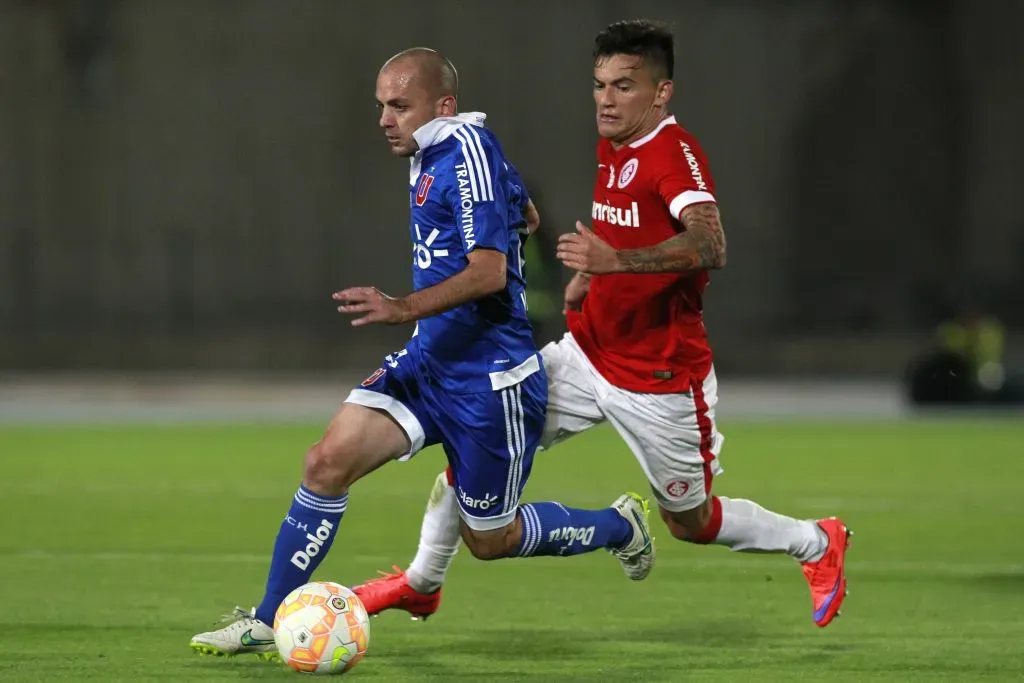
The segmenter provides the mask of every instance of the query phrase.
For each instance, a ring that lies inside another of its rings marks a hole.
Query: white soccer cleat
[[[626,574],[632,580],[637,581],[645,579],[653,568],[655,557],[653,539],[650,535],[648,518],[650,510],[648,501],[635,493],[627,493],[616,500],[611,507],[631,524],[633,531],[633,538],[624,548],[609,551],[619,559]]]
[[[224,620],[230,624],[217,630],[198,634],[191,639],[190,648],[199,655],[230,656],[242,654],[255,654],[261,659],[274,661],[279,659],[272,627],[255,618],[255,608],[249,612],[237,606],[232,614],[225,615]]]

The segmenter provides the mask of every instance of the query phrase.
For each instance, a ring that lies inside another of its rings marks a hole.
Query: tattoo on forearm
[[[681,218],[685,231],[652,247],[619,251],[619,257],[628,272],[639,273],[680,272],[693,272],[724,267],[726,259],[726,242],[717,204],[703,203],[684,208]]]

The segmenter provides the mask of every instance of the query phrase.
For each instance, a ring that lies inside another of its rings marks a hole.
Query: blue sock
[[[294,589],[308,582],[311,575],[329,551],[347,503],[348,494],[338,497],[326,497],[315,494],[301,485],[276,538],[265,594],[256,611],[256,617],[265,624],[273,625],[275,612],[283,598]]]
[[[632,539],[632,526],[611,507],[596,511],[568,508],[558,503],[546,502],[528,504],[520,507],[519,513],[523,522],[523,533],[517,555],[521,557],[532,556],[550,556],[582,554],[603,548],[619,549]]]

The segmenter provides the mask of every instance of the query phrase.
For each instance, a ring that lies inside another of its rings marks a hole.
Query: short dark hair
[[[646,20],[627,20],[613,23],[600,32],[595,39],[593,55],[595,61],[601,58],[620,54],[640,57],[645,65],[651,66],[655,72],[662,72],[667,79],[673,78],[674,68],[674,37],[672,32],[665,24]]]

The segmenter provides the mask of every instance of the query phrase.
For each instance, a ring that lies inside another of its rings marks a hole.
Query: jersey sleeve
[[[508,175],[509,184],[513,189],[515,197],[510,197],[510,203],[512,203],[522,211],[525,209],[530,200],[530,197],[523,179],[514,165],[506,160],[505,165]]]
[[[708,163],[702,151],[696,143],[683,137],[673,143],[677,149],[671,149],[664,155],[665,166],[657,181],[657,189],[673,217],[679,221],[682,210],[691,205],[708,202],[715,203],[714,187]]]
[[[448,200],[457,224],[466,254],[477,248],[486,248],[506,253],[509,247],[508,196],[504,181],[507,175],[501,153],[469,124],[457,130],[454,135],[458,142],[454,152],[451,181]]]
[[[513,227],[517,228],[524,241],[528,235],[527,225],[524,216],[530,200],[529,194],[524,181],[514,165],[506,160],[504,163],[507,173],[508,185],[508,198],[510,221]]]

